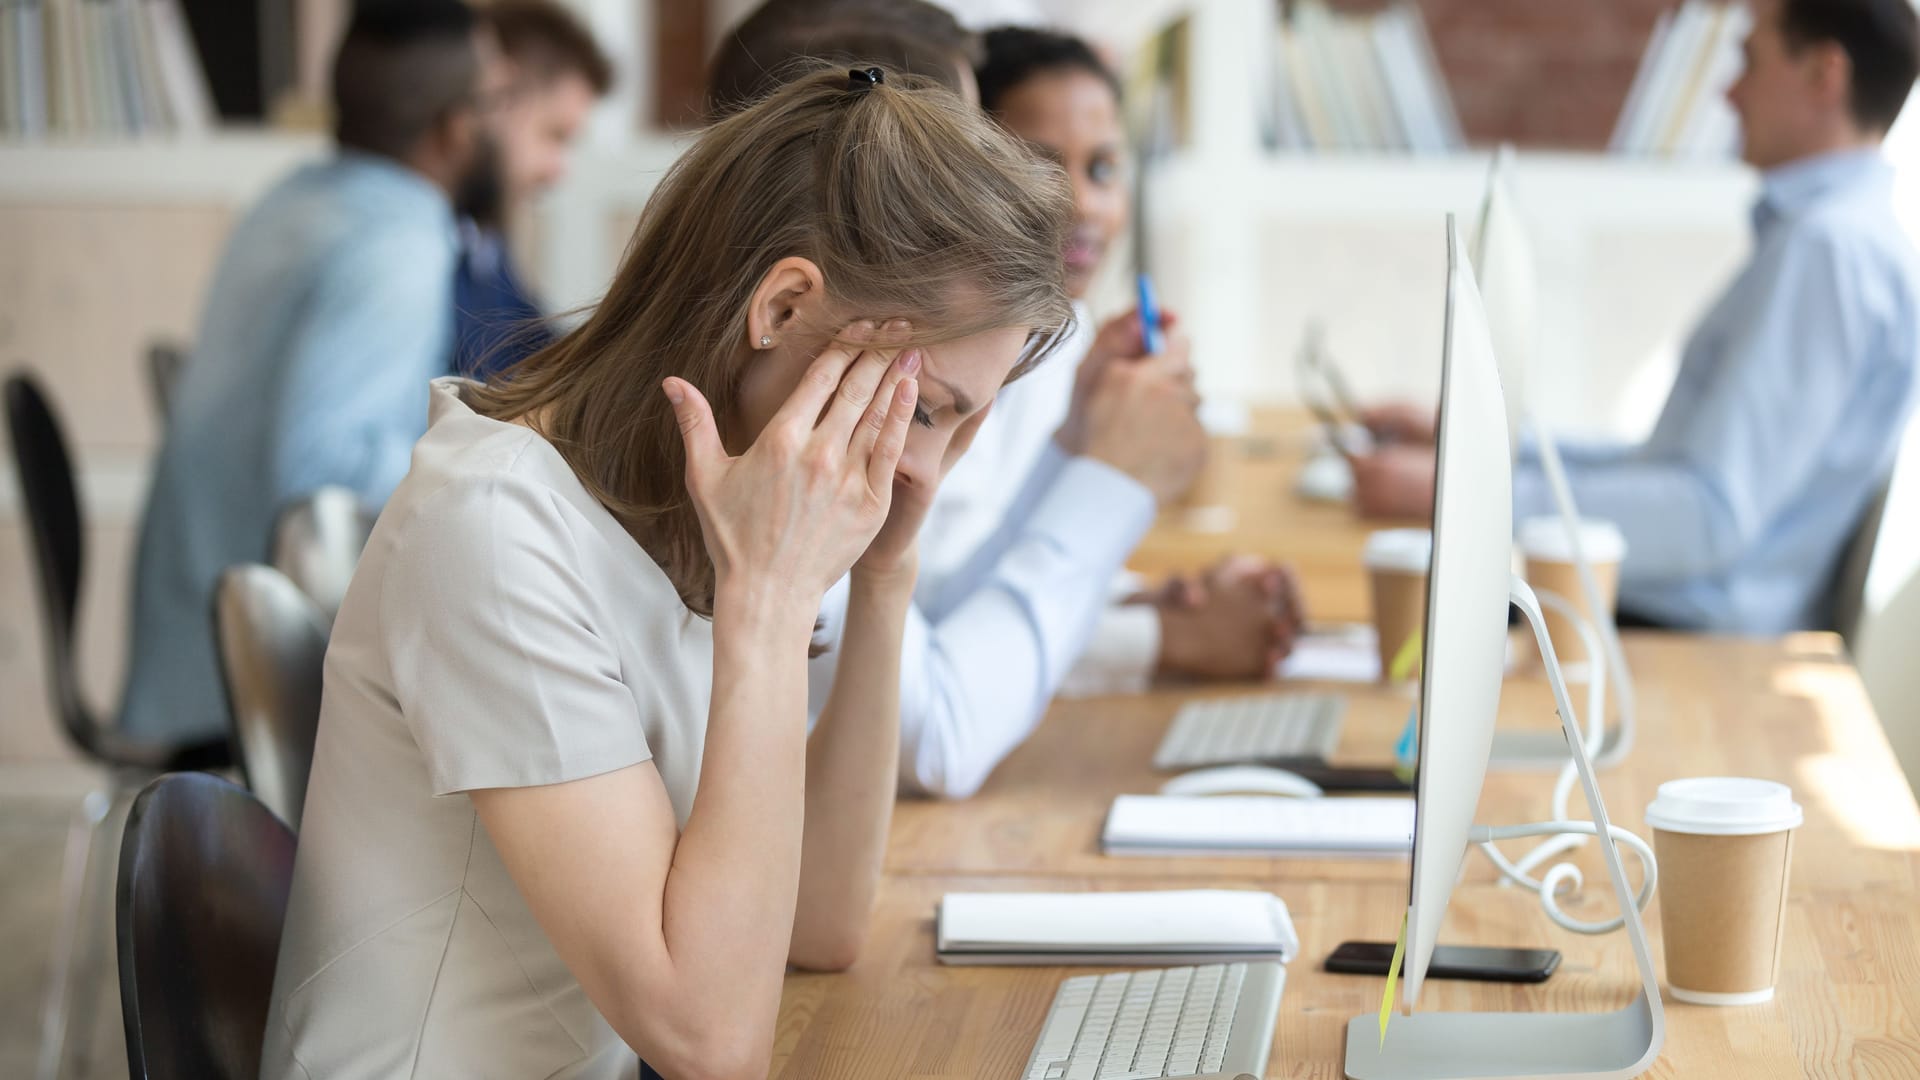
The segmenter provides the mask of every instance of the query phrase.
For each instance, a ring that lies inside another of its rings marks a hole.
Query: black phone
[[[1508,948],[1436,946],[1428,967],[1427,978],[1533,983],[1544,982],[1558,967],[1562,958],[1557,950]],[[1393,943],[1351,941],[1342,944],[1327,957],[1324,966],[1327,972],[1383,976],[1388,974],[1394,950]]]

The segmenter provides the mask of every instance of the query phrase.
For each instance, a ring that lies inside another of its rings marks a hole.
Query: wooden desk
[[[1304,950],[1290,968],[1269,1076],[1340,1077],[1346,1020],[1378,1007],[1381,980],[1322,973],[1318,962],[1341,940],[1391,938],[1406,901],[1406,864],[1263,859],[1109,859],[1097,854],[1098,823],[1113,793],[1153,788],[1148,756],[1178,695],[1157,694],[1129,700],[1062,703],[976,799],[961,803],[905,802],[898,809],[885,882],[867,951],[849,974],[790,976],[783,1002],[773,1075],[780,1077],[1013,1077],[1024,1063],[1058,982],[1073,968],[944,968],[933,958],[932,915],[939,896],[950,890],[1254,887],[1270,889],[1288,900]],[[1640,635],[1629,640],[1647,726],[1627,764],[1602,776],[1613,820],[1644,833],[1644,808],[1661,779],[1721,772],[1779,779],[1792,784],[1808,818],[1796,845],[1781,984],[1774,1003],[1719,1010],[1668,1002],[1668,1040],[1651,1077],[1920,1077],[1920,813],[1852,670],[1825,635],[1776,643]],[[1551,946],[1566,956],[1561,972],[1538,988],[1433,982],[1423,996],[1422,1009],[1603,1010],[1625,1005],[1637,984],[1624,936],[1584,937],[1554,928],[1529,894],[1492,885],[1488,864],[1475,852],[1442,934],[1447,943]],[[1479,820],[1530,821],[1544,814],[1552,781],[1548,774],[1491,775]],[[1354,746],[1382,747],[1383,721],[1405,711],[1392,690],[1356,694],[1349,724],[1367,731]],[[1613,910],[1596,860],[1582,852],[1589,885],[1569,910],[1593,918]],[[1503,714],[1548,711],[1543,687],[1521,678],[1503,698]],[[1661,968],[1658,898],[1646,918]]]
[[[1407,862],[1105,858],[1098,853],[1099,826],[1114,794],[1153,791],[1163,779],[1148,762],[1184,692],[1167,693],[1061,703],[974,799],[962,803],[904,802],[897,808],[878,907],[863,959],[847,974],[788,977],[771,1074],[782,1078],[990,1078],[1019,1076],[1060,979],[1080,969],[941,967],[933,958],[932,917],[939,896],[953,890],[1083,890],[1219,886],[1269,888],[1287,900],[1304,948],[1289,970],[1269,1076],[1340,1078],[1348,1019],[1378,1009],[1382,980],[1322,973],[1319,961],[1341,940],[1392,938],[1407,900]],[[1663,779],[1726,773],[1788,782],[1807,813],[1796,849],[1778,996],[1766,1006],[1719,1009],[1668,1002],[1666,1045],[1650,1076],[1698,1080],[1811,1077],[1920,1078],[1920,812],[1851,666],[1825,634],[1768,642],[1635,634],[1625,642],[1638,687],[1642,732],[1629,761],[1600,778],[1614,822],[1644,833],[1644,809]],[[1367,619],[1359,551],[1369,530],[1343,507],[1303,503],[1291,494],[1303,447],[1300,418],[1277,413],[1257,418],[1258,438],[1229,444],[1239,457],[1219,481],[1241,512],[1227,535],[1193,532],[1171,514],[1141,547],[1134,564],[1145,572],[1191,569],[1229,551],[1251,550],[1296,563],[1315,619]],[[1423,992],[1422,1009],[1605,1010],[1625,1005],[1638,984],[1624,936],[1578,936],[1553,927],[1530,894],[1495,886],[1486,860],[1472,852],[1441,937],[1450,944],[1549,945],[1565,954],[1561,971],[1540,987],[1434,982]],[[1350,702],[1340,756],[1359,762],[1382,762],[1405,720],[1409,691],[1345,686]],[[1490,774],[1477,818],[1486,824],[1539,820],[1548,812],[1553,776],[1547,772]],[[1509,678],[1501,701],[1502,727],[1558,727],[1543,678],[1524,672]],[[1590,919],[1612,913],[1612,898],[1591,850],[1577,853],[1589,885],[1567,908]],[[1657,964],[1663,969],[1658,897],[1646,916]]]

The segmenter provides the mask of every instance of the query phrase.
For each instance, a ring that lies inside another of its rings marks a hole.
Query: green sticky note
[[[1404,957],[1406,937],[1407,915],[1403,914],[1402,924],[1399,930],[1379,1013],[1380,1046],[1384,1048],[1384,1041],[1393,1007],[1393,996]]]
[[[1396,682],[1405,681],[1412,675],[1416,665],[1419,661],[1422,647],[1422,631],[1416,628],[1394,655],[1387,672],[1389,680]]]

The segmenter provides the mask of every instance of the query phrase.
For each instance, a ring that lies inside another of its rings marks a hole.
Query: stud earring
[[[759,344],[761,348],[769,348],[772,344],[772,338],[767,335],[763,335],[759,340]]]

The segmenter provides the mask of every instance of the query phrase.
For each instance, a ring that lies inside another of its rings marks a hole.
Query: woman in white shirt
[[[611,291],[582,327],[485,387],[448,379],[435,384],[431,425],[369,543],[333,631],[320,729],[263,1055],[264,1077],[630,1077],[643,1059],[674,1080],[766,1075],[785,967],[843,968],[857,955],[877,884],[894,787],[901,632],[916,573],[915,536],[943,466],[964,447],[1000,386],[1049,348],[1071,322],[1059,261],[1070,207],[1064,179],[947,92],[871,69],[812,74],[709,130],[672,169],[648,204]],[[840,681],[812,739],[806,737],[806,663],[822,592],[843,574],[852,580]]]

